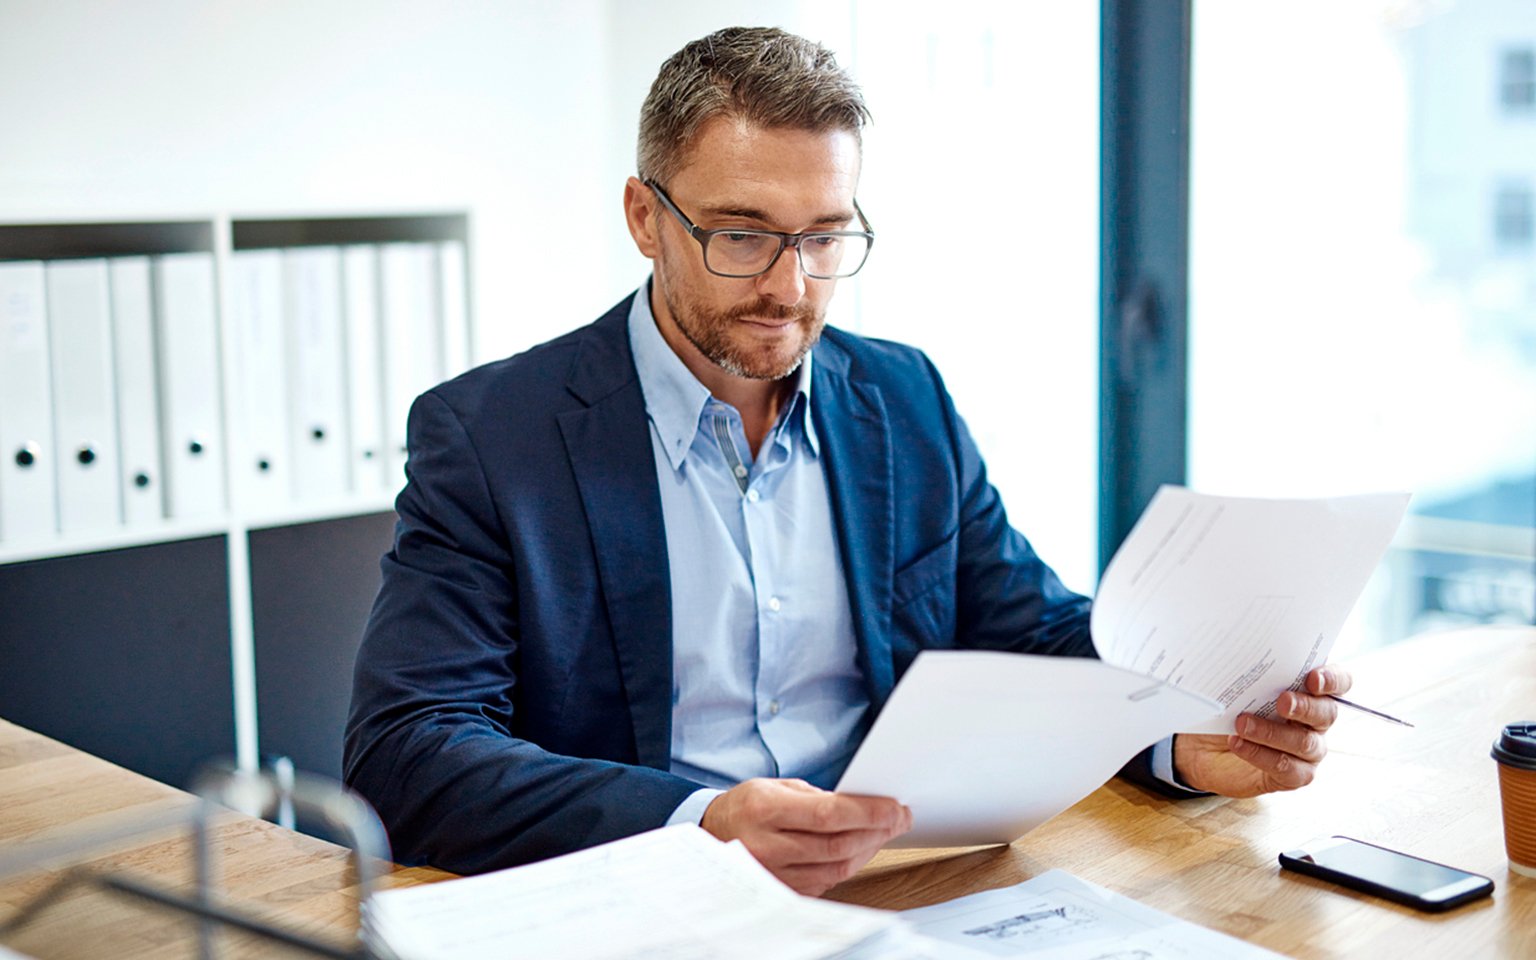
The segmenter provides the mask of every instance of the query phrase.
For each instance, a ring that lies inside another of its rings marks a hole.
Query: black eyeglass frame
[[[787,247],[794,247],[800,269],[809,279],[845,279],[858,273],[866,263],[876,236],[855,199],[853,205],[863,230],[825,231],[809,231],[798,233],[785,233],[754,228],[735,228],[705,229],[696,225],[676,205],[655,180],[648,179],[643,182],[684,227],[688,234],[699,243],[705,268],[710,274],[733,279],[745,279],[758,277],[771,271]],[[779,246],[763,269],[747,274],[725,273],[712,267],[708,258],[708,243],[719,234],[747,234],[774,238]],[[858,265],[848,273],[833,275],[816,274],[807,268],[799,245],[806,239],[822,237],[863,237],[867,242],[863,257]]]

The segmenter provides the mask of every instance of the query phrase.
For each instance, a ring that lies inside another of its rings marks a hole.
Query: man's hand
[[[833,794],[798,780],[760,779],[747,780],[714,799],[705,811],[700,825],[720,840],[740,839],[754,857],[782,881],[801,894],[816,896],[851,876],[887,842],[911,829],[911,810],[891,798]]]
[[[1178,776],[1191,787],[1233,797],[1251,797],[1266,793],[1295,789],[1310,783],[1327,751],[1324,736],[1337,717],[1338,705],[1326,695],[1347,693],[1353,683],[1348,671],[1330,665],[1312,670],[1305,679],[1306,694],[1287,690],[1277,700],[1276,716],[1267,720],[1247,713],[1236,718],[1237,735],[1176,735],[1173,746],[1173,761]]]

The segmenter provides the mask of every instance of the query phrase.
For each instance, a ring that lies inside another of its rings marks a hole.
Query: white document
[[[353,491],[360,496],[370,497],[394,492],[386,483],[386,441],[384,430],[378,276],[378,249],[372,246],[351,246],[342,249],[348,392],[347,410],[350,469]]]
[[[1351,606],[1387,547],[1406,507],[1407,495],[1391,494],[1318,500],[1262,500],[1203,496],[1181,488],[1163,487],[1109,565],[1093,608],[1092,635],[1103,661],[975,651],[922,652],[903,677],[837,786],[840,792],[893,796],[912,808],[915,828],[892,846],[941,846],[1009,842],[1089,794],[1143,748],[1177,732],[1230,732],[1237,712],[1271,712],[1275,698],[1324,660]]]
[[[118,480],[122,498],[124,526],[140,529],[157,524],[165,517],[159,416],[156,405],[157,376],[155,367],[152,301],[149,260],[145,257],[126,257],[109,260],[113,346],[116,382],[119,447]]]
[[[900,915],[922,935],[969,949],[974,956],[991,957],[1029,956],[1035,960],[1065,960],[1115,958],[1146,960],[1274,960],[1280,955],[1161,912],[1059,870],[1052,870],[1015,886],[975,894],[928,907],[905,911]]]
[[[58,453],[59,530],[64,534],[98,532],[122,526],[121,490],[119,481],[116,397],[107,262],[98,258],[49,262],[46,269],[54,403],[54,445]]]
[[[550,860],[485,875],[375,894],[365,907],[364,926],[372,942],[386,945],[404,960],[552,958],[567,960],[665,957],[676,960],[724,957],[793,960],[833,956],[901,925],[893,914],[798,896],[770,875],[739,843],[723,844],[696,826],[682,825],[656,830]]]
[[[39,261],[0,262],[0,541],[10,544],[51,539],[57,534],[57,506],[52,411],[52,394],[44,267]]]
[[[384,367],[385,427],[389,447],[387,483],[395,490],[404,482],[407,416],[413,399],[443,380],[442,341],[439,325],[436,268],[436,246],[431,243],[392,243],[380,248],[381,298]]]
[[[237,434],[230,439],[233,447],[231,489],[235,507],[246,515],[262,515],[282,510],[290,503],[293,468],[288,433],[287,398],[289,394],[286,351],[282,252],[274,248],[233,251],[230,258],[230,287],[231,331],[236,347],[231,376],[232,421]]]
[[[1298,686],[1311,668],[1325,662],[1340,627],[1388,547],[1408,505],[1408,494],[1381,494],[1322,499],[1282,500],[1205,496],[1183,488],[1162,486],[1106,569],[1093,609],[1091,631],[1102,660],[1222,702],[1223,714],[1182,732],[1230,733],[1238,713],[1272,714],[1279,693]]]
[[[915,827],[889,846],[952,846],[1010,842],[1084,797],[1108,780],[1135,753],[1176,729],[1196,724],[1220,710],[1217,703],[1094,660],[982,651],[928,651],[921,654],[902,679],[836,788],[841,792],[895,797],[912,809]]]
[[[350,487],[348,476],[349,447],[345,417],[347,399],[340,256],[338,247],[293,248],[284,252],[289,380],[289,435],[291,444],[293,497],[299,502],[334,502],[346,496]]]
[[[461,241],[442,241],[438,246],[438,284],[445,378],[454,376],[470,368],[471,358],[465,245]]]
[[[207,518],[220,516],[227,507],[220,388],[220,356],[212,253],[195,252],[163,255],[154,259],[158,360],[168,515],[176,519]]]

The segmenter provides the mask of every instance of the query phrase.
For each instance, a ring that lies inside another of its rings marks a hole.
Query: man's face
[[[725,278],[707,272],[700,247],[676,218],[656,203],[654,264],[659,303],[658,324],[685,361],[703,359],[732,376],[755,380],[778,380],[793,373],[819,338],[836,281],[806,278],[795,251],[787,247],[769,271],[755,278]],[[704,230],[737,227],[792,233],[846,228],[855,219],[854,200],[860,161],[858,140],[846,130],[816,133],[790,129],[765,129],[720,117],[704,126],[682,171],[663,187],[684,214]]]

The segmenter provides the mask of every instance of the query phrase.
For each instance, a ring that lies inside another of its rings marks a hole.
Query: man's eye
[[[833,247],[840,242],[841,238],[834,235],[813,235],[802,241],[804,244],[827,248]]]
[[[721,239],[732,244],[739,244],[748,243],[761,240],[761,236],[757,234],[740,232],[729,232],[716,235]]]

